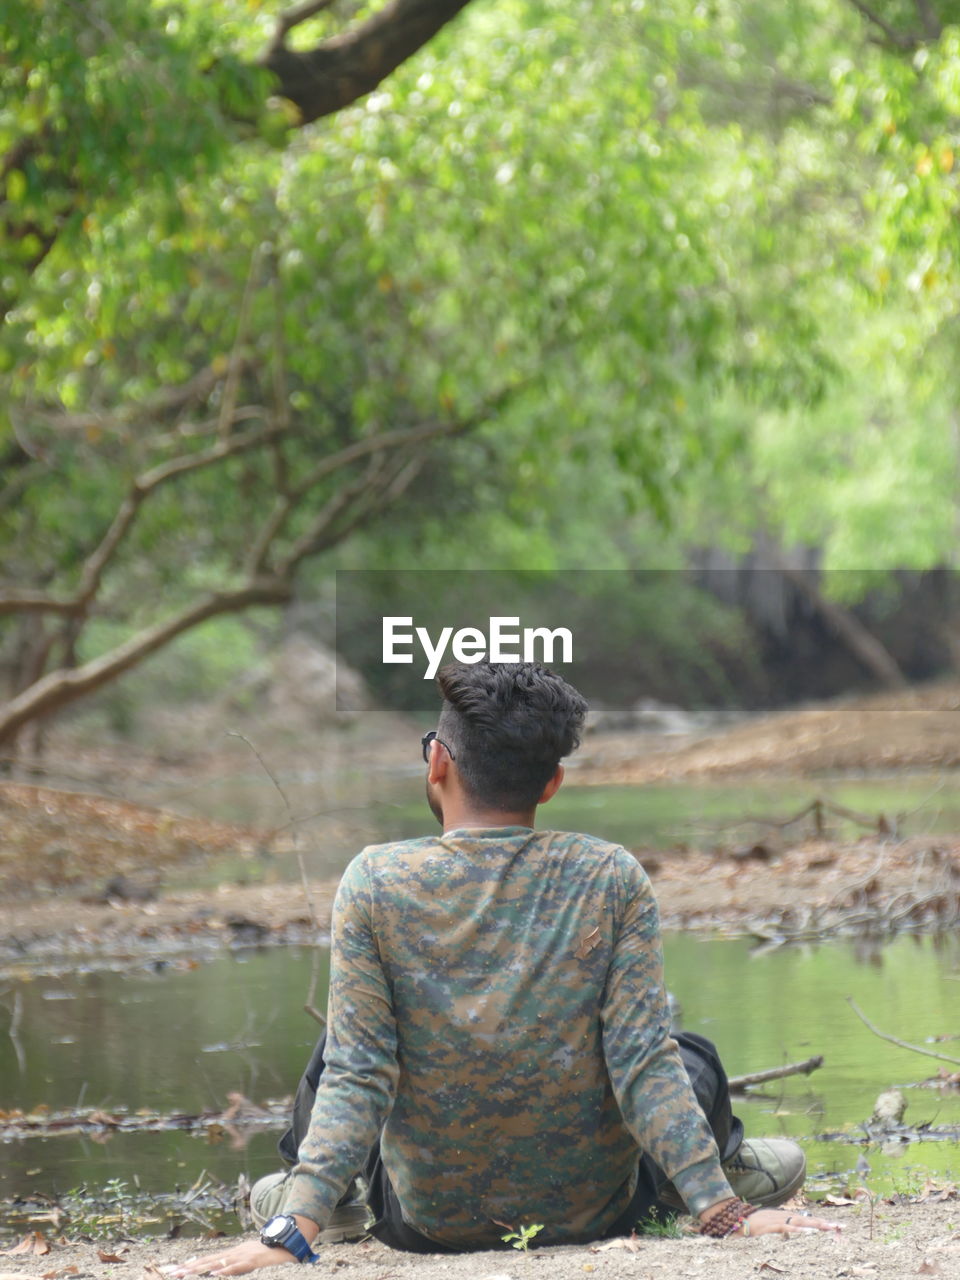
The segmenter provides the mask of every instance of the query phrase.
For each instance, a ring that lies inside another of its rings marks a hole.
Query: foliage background
[[[876,572],[953,566],[957,517],[957,265],[960,32],[946,3],[791,0],[774,8],[750,1],[476,0],[372,92],[308,126],[257,60],[273,38],[277,9],[258,0],[108,1],[54,7],[14,0],[5,26],[0,70],[4,329],[0,354],[0,535],[7,594],[75,601],[123,503],[156,468],[192,462],[149,494],[98,575],[95,591],[74,610],[11,610],[0,617],[0,651],[13,695],[58,671],[80,671],[200,599],[233,594],[246,606],[322,599],[334,568],[678,568],[709,552],[726,563],[845,569],[824,582],[850,604],[877,588]],[[387,432],[434,433],[351,462],[320,480],[288,508],[262,561],[251,566],[251,546],[298,479],[339,451]],[[363,24],[380,6],[337,4],[287,34],[289,48],[308,50]],[[732,621],[705,603],[697,617],[707,646],[728,644]],[[233,623],[208,621],[220,655],[243,633]],[[666,609],[683,632],[689,606],[680,590]],[[246,430],[270,436],[264,447],[230,451]],[[639,601],[631,624],[668,653],[671,642],[646,631]],[[217,441],[228,446],[215,465],[194,465]],[[341,505],[304,554],[320,516]]]

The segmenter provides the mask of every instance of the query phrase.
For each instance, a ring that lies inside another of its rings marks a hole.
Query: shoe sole
[[[359,1241],[369,1234],[367,1228],[370,1221],[370,1216],[366,1206],[358,1206],[346,1210],[342,1207],[334,1211],[335,1216],[340,1219],[323,1230],[318,1237],[321,1244],[335,1244]]]
[[[805,1163],[792,1181],[784,1187],[779,1188],[776,1192],[770,1195],[757,1197],[750,1202],[760,1207],[777,1207],[790,1199],[797,1194],[804,1184],[806,1175],[806,1167]]]

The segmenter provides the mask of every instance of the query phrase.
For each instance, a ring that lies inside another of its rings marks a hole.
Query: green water
[[[9,976],[0,987],[0,1110],[86,1106],[189,1112],[220,1108],[234,1089],[257,1101],[290,1094],[314,1039],[314,1024],[301,1012],[313,952],[289,948],[219,956],[202,964],[178,961],[125,974],[93,972],[54,977]],[[843,998],[849,994],[880,1027],[912,1042],[960,1032],[960,941],[905,938],[876,951],[847,940],[753,956],[747,942],[669,935],[665,941],[668,982],[684,1008],[683,1025],[714,1038],[731,1073],[754,1071],[822,1052],[827,1062],[819,1073],[768,1087],[768,1095],[736,1103],[750,1134],[789,1134],[803,1141],[813,1175],[851,1175],[861,1151],[855,1146],[815,1140],[817,1135],[864,1122],[878,1092],[893,1085],[911,1085],[936,1072],[938,1063],[878,1040],[861,1025]],[[543,826],[590,830],[632,848],[743,843],[763,835],[763,817],[783,820],[819,796],[874,817],[882,813],[909,834],[960,829],[960,783],[950,775],[882,779],[771,780],[745,786],[565,787],[542,812]],[[216,1141],[179,1132],[115,1136],[104,1141],[55,1137],[0,1144],[0,1200],[30,1191],[55,1197],[83,1183],[96,1188],[115,1178],[157,1193],[191,1185],[203,1171],[230,1184],[275,1168],[275,1134],[261,1132],[236,1140],[227,1135]],[[363,779],[359,789],[305,774],[281,779],[300,833],[300,847],[312,875],[337,875],[362,844],[432,831],[418,765],[403,775]],[[869,1149],[870,1186],[889,1191],[928,1175],[960,1179],[960,1150],[954,1142],[910,1144],[899,1157]],[[229,779],[222,800],[225,816],[279,826],[287,819],[272,783],[259,776]],[[219,862],[183,869],[181,884],[217,883],[221,878],[298,878],[295,857]],[[908,1122],[960,1123],[960,1095],[909,1088]],[[838,835],[857,834],[858,825],[831,819]],[[0,1235],[23,1226],[0,1212]],[[960,1059],[960,1040],[940,1047]],[[7,1034],[16,1010],[17,1041]]]
[[[861,823],[826,812],[827,833],[844,839],[874,828],[880,814],[902,835],[960,831],[960,779],[950,774],[922,774],[864,778],[766,779],[745,783],[679,783],[642,786],[577,787],[575,771],[571,776],[574,786],[565,786],[542,812],[541,823],[567,829],[601,830],[604,837],[634,848],[644,845],[662,848],[677,844],[706,847],[716,844],[736,844],[770,831],[763,819],[782,822],[797,815],[816,799],[841,805],[867,820]],[[786,838],[796,838],[813,832],[813,820],[809,815],[783,830]]]
[[[937,1063],[877,1039],[859,1022],[843,997],[850,995],[880,1027],[918,1045],[932,1036],[960,1033],[960,939],[904,938],[876,951],[846,941],[752,956],[747,941],[709,940],[674,934],[664,939],[668,982],[683,1007],[683,1025],[715,1040],[730,1073],[754,1071],[822,1052],[826,1065],[813,1075],[768,1085],[767,1095],[735,1103],[749,1134],[789,1135],[803,1141],[814,1186],[828,1173],[832,1184],[854,1174],[860,1147],[815,1140],[823,1132],[854,1127],[869,1118],[876,1094],[895,1084],[906,1088],[909,1122],[960,1123],[960,1096],[911,1087],[937,1070]],[[291,1093],[314,1038],[314,1025],[301,1010],[313,954],[303,949],[273,950],[218,958],[198,966],[126,974],[94,973],[9,984],[2,1003],[8,1011],[17,989],[20,996],[19,1058],[0,1020],[0,1108],[72,1105],[190,1111],[221,1107],[232,1089],[258,1101]],[[116,1178],[157,1193],[191,1185],[202,1171],[231,1184],[242,1171],[252,1179],[275,1167],[274,1134],[260,1132],[235,1145],[177,1133],[117,1135],[102,1143],[76,1138],[32,1139],[0,1146],[0,1199],[30,1190],[55,1196],[83,1183],[96,1187]],[[885,1191],[907,1187],[929,1176],[960,1179],[960,1146],[929,1141],[910,1145],[899,1158],[869,1148],[869,1187]],[[929,1046],[960,1058],[960,1040]],[[10,1235],[23,1224],[0,1217],[0,1229]]]
[[[654,786],[576,786],[576,769],[571,769],[568,782],[540,812],[538,824],[564,830],[585,830],[632,848],[735,846],[761,839],[772,830],[762,820],[785,821],[817,799],[833,802],[863,815],[867,825],[827,813],[827,834],[842,838],[855,837],[874,827],[880,814],[901,835],[960,831],[960,778],[951,774],[922,774],[864,778],[766,779],[746,784],[661,784]],[[419,836],[436,829],[423,800],[422,769],[412,767],[408,774],[344,780],[318,788],[317,779],[308,774],[279,777],[291,809],[286,813],[272,781],[255,773],[204,786],[206,810],[269,829],[288,829],[292,813],[305,865],[313,876],[337,876],[363,844]],[[225,878],[249,879],[264,875],[294,881],[300,877],[296,858],[269,858],[254,861],[212,860],[201,869],[186,867],[175,879],[178,884],[216,883]],[[783,830],[787,839],[812,834],[812,818],[808,817]]]
[[[701,1032],[716,1041],[729,1074],[747,1073],[820,1054],[826,1059],[818,1071],[766,1085],[763,1096],[736,1101],[748,1134],[787,1135],[803,1141],[811,1174],[851,1173],[862,1150],[856,1146],[815,1140],[817,1135],[846,1129],[855,1132],[871,1115],[877,1094],[889,1087],[902,1087],[907,1100],[905,1124],[960,1124],[960,1092],[914,1087],[936,1074],[940,1063],[877,1038],[861,1022],[845,999],[849,995],[878,1028],[908,1042],[960,1059],[960,1039],[926,1044],[932,1036],[960,1036],[960,938],[903,938],[881,948],[848,940],[800,948],[784,948],[753,957],[748,940],[701,941],[674,934],[664,939],[667,980],[682,1002],[684,1027]],[[928,1175],[960,1179],[960,1146],[929,1141],[882,1152],[870,1147],[871,1187],[888,1192]]]

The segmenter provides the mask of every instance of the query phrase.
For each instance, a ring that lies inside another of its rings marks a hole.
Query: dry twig
[[[866,1016],[859,1008],[851,996],[846,997],[849,1005],[868,1029],[880,1038],[885,1040],[905,1049],[938,1059],[960,1067],[960,1059],[908,1043],[892,1035],[879,1030]]]
[[[320,933],[321,929],[298,840],[298,833],[294,816],[287,794],[255,745],[243,734],[237,731],[229,731],[227,736],[236,737],[243,741],[254,754],[266,774],[280,795],[286,809],[293,837],[302,885],[310,914],[315,930]],[[326,1019],[314,1005],[319,976],[320,951],[315,949],[310,982],[306,999],[303,1007],[305,1012],[322,1026],[326,1026]]]

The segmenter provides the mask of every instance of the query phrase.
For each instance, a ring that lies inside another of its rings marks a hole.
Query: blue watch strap
[[[315,1253],[299,1229],[294,1227],[284,1241],[282,1245],[302,1263],[315,1263],[318,1259],[319,1255]]]
[[[318,1255],[314,1252],[297,1225],[293,1215],[281,1213],[273,1216],[262,1226],[260,1240],[270,1248],[284,1248],[302,1263],[318,1261]]]

